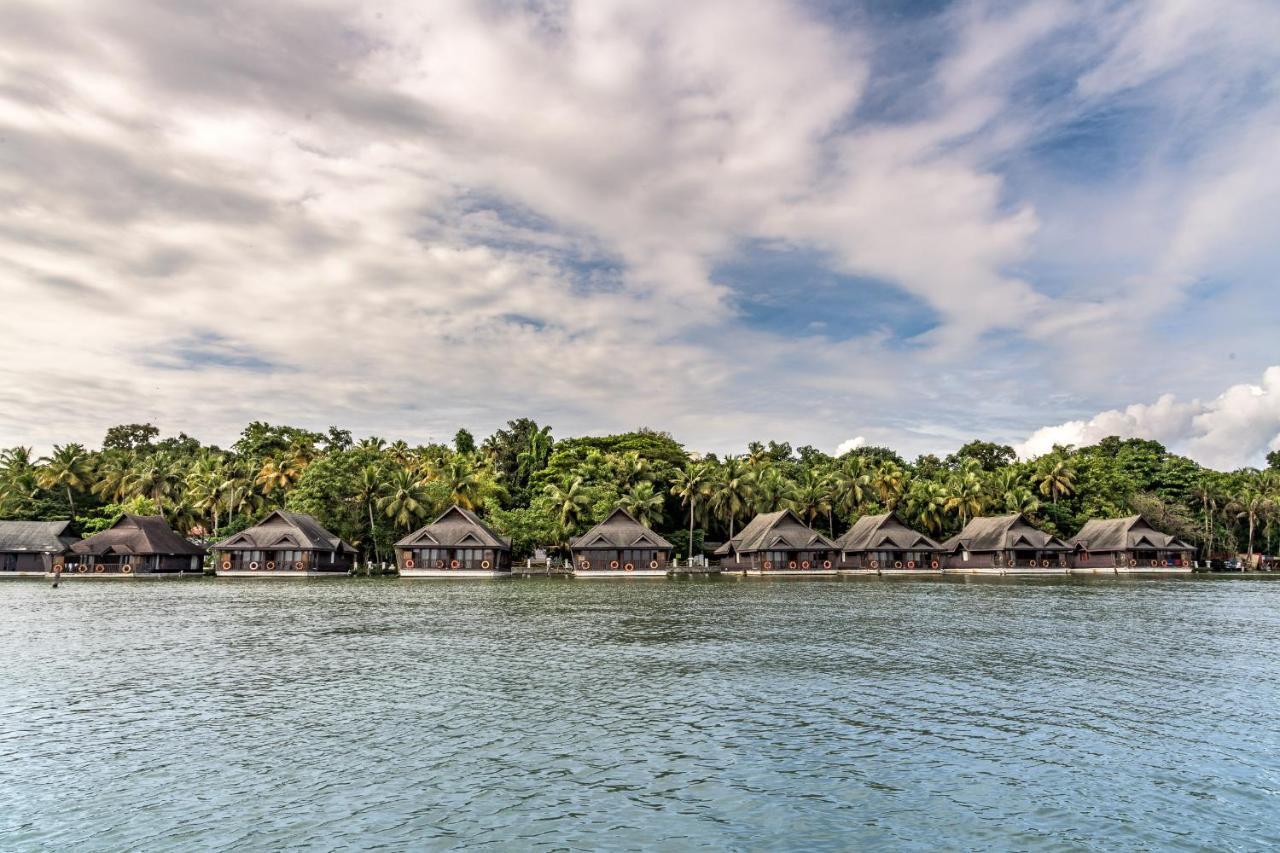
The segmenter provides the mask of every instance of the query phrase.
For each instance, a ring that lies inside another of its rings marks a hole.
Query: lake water
[[[940,579],[408,582],[394,580],[69,582],[56,591],[39,582],[0,582],[0,850],[250,849],[731,849],[1261,849],[1280,845],[1280,582],[1214,577],[1146,580]]]

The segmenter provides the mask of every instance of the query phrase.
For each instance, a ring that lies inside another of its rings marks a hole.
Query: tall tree
[[[66,445],[55,445],[52,454],[44,460],[39,472],[38,481],[42,489],[64,489],[72,519],[76,513],[72,491],[86,491],[91,470],[91,460],[83,445],[73,443]]]

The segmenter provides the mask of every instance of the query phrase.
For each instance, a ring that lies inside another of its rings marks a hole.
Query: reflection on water
[[[1280,666],[1280,584],[1252,579],[1168,578],[1151,580],[965,580],[401,582],[397,581],[68,583],[56,592],[38,581],[0,583],[0,848],[17,849],[443,848],[479,844],[520,848],[810,849],[865,848],[1265,848],[1280,843]]]

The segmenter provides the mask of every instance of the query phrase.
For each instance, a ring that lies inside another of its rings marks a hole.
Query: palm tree
[[[432,478],[445,483],[450,493],[451,502],[467,509],[475,509],[483,504],[486,499],[502,491],[496,480],[495,472],[487,461],[471,455],[455,455],[446,461],[443,467],[437,470]]]
[[[613,459],[613,466],[616,479],[621,489],[626,490],[638,484],[652,481],[653,475],[651,462],[636,451],[629,451]]]
[[[983,484],[978,472],[976,462],[973,466],[967,465],[953,474],[946,484],[947,497],[945,503],[945,508],[960,515],[961,527],[965,526],[969,517],[982,512]]]
[[[741,457],[728,457],[717,471],[711,497],[712,509],[728,522],[729,530],[729,539],[733,538],[736,520],[741,516],[748,505],[752,496],[753,485],[747,466]]]
[[[1271,511],[1275,504],[1273,495],[1266,490],[1266,483],[1260,473],[1252,469],[1246,469],[1243,473],[1243,484],[1236,496],[1233,504],[1237,519],[1247,519],[1248,525],[1247,553],[1251,562],[1253,558],[1255,531],[1259,518]]]
[[[590,499],[584,479],[579,475],[561,484],[547,484],[545,492],[550,499],[557,514],[562,531],[567,535],[576,527],[589,504]]]
[[[693,548],[694,522],[698,499],[707,497],[710,493],[711,479],[708,464],[687,464],[684,469],[676,473],[670,491],[672,495],[680,498],[682,506],[689,506],[689,521],[688,558],[692,558]]]
[[[1076,477],[1075,472],[1066,459],[1060,454],[1056,453],[1042,459],[1036,475],[1040,493],[1045,496],[1050,497],[1056,510],[1057,501],[1060,496],[1068,496],[1074,494]]]
[[[930,533],[940,533],[945,525],[946,500],[948,496],[946,488],[939,482],[927,479],[918,479],[913,481],[905,496],[905,511],[908,518],[924,527]]]
[[[213,454],[207,454],[198,458],[187,474],[185,485],[185,499],[190,508],[204,518],[212,520],[212,530],[215,535],[219,527],[220,513],[223,502],[221,487],[224,476],[222,461]]]
[[[545,426],[529,434],[527,443],[525,448],[517,454],[517,477],[521,483],[526,482],[538,471],[545,467],[554,444],[550,426]]]
[[[362,505],[366,511],[369,523],[370,538],[373,548],[375,560],[380,563],[380,552],[378,547],[376,525],[374,517],[374,509],[384,492],[386,487],[381,468],[376,464],[370,463],[363,466],[357,478],[355,488],[355,499],[358,505]]]
[[[387,494],[378,500],[378,504],[385,514],[398,528],[408,530],[429,510],[426,504],[428,499],[421,483],[410,471],[402,467],[396,469],[386,487]]]
[[[855,454],[844,457],[835,474],[835,508],[848,517],[856,513],[872,490],[872,481],[865,456]]]
[[[51,456],[43,460],[38,476],[38,482],[41,487],[47,489],[61,488],[65,490],[71,516],[75,518],[75,509],[73,491],[84,491],[87,485],[91,469],[90,457],[82,445],[74,443],[63,446],[55,445]]]
[[[164,499],[174,493],[176,486],[182,481],[182,475],[178,468],[176,460],[168,452],[160,451],[140,457],[125,486],[126,494],[141,495],[151,498],[161,513],[165,512]]]
[[[655,491],[652,482],[644,481],[632,486],[630,490],[622,495],[616,503],[616,507],[623,509],[630,514],[643,525],[651,528],[654,522],[661,518],[664,502],[662,494]]]
[[[748,474],[753,508],[756,513],[766,513],[775,511],[784,505],[794,492],[794,486],[778,466],[766,461],[753,466]]]
[[[819,514],[828,513],[831,509],[831,491],[829,479],[814,469],[805,469],[797,481],[787,502],[789,507],[811,526]]]
[[[279,460],[270,457],[264,460],[255,480],[264,496],[269,496],[274,492],[280,492],[280,505],[283,506],[284,497],[289,488],[300,478],[304,465],[297,456],[288,456]]]
[[[903,492],[905,483],[905,473],[899,464],[890,460],[885,460],[875,471],[871,478],[871,485],[886,508],[892,512]]]
[[[136,459],[132,453],[114,450],[105,452],[100,458],[95,471],[95,481],[90,491],[103,500],[119,503],[126,496]]]

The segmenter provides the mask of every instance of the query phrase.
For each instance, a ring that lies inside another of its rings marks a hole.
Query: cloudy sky
[[[225,444],[251,418],[411,440],[448,438],[462,424],[483,435],[511,417],[530,415],[565,435],[655,426],[701,450],[732,451],[756,437],[834,449],[862,441],[918,452],[947,452],[973,436],[1011,442],[1027,453],[1113,434],[1150,436],[1217,467],[1251,464],[1280,443],[1280,6],[1270,0],[985,3],[666,0],[558,2],[97,2],[0,2],[0,445],[99,440],[108,424],[141,420]]]

